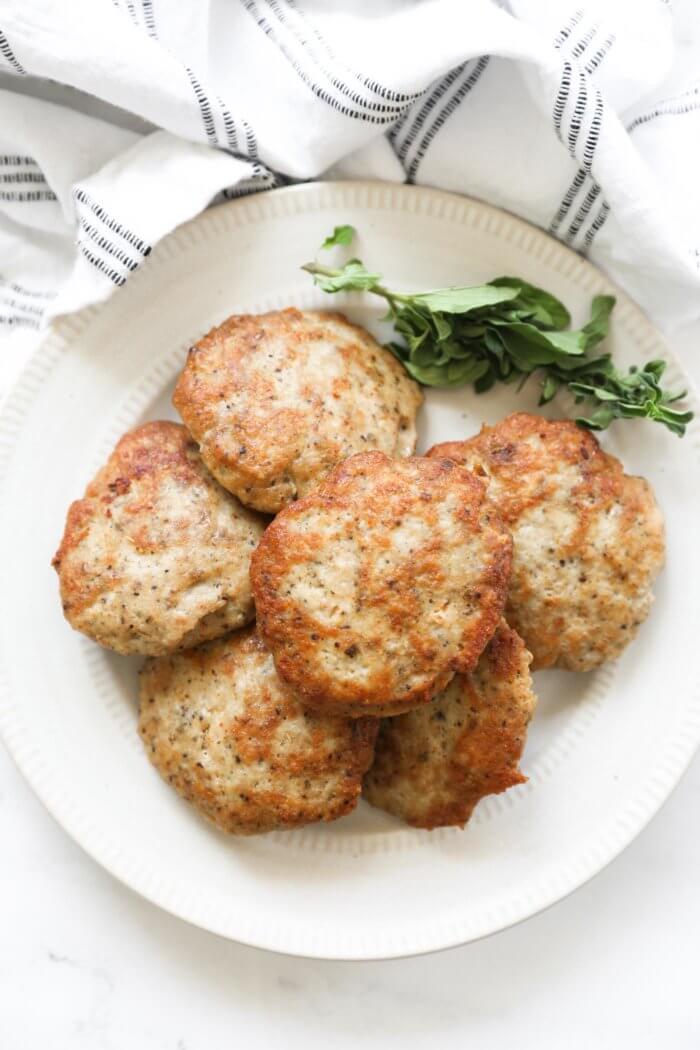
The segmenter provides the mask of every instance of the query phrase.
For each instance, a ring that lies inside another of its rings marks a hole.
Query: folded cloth
[[[239,195],[315,178],[365,177],[429,185],[476,196],[517,213],[592,258],[665,326],[700,316],[700,195],[695,187],[700,135],[700,10],[693,0],[678,0],[675,10],[661,0],[613,0],[574,6],[562,0],[196,0],[73,0],[67,5],[35,0],[2,0],[0,27],[0,334],[42,326],[50,318],[104,299],[125,283],[165,234],[206,207]]]

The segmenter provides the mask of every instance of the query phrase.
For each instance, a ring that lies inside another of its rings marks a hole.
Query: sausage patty
[[[430,705],[383,722],[377,739],[375,760],[365,778],[364,795],[371,804],[388,811],[411,825],[427,829],[449,825],[464,826],[477,803],[488,794],[499,793],[526,780],[518,768],[529,724],[536,702],[529,671],[530,655],[519,636],[503,622],[479,660],[476,669],[468,675],[458,675]]]
[[[603,451],[592,433],[569,420],[550,421],[525,413],[516,413],[467,441],[439,444],[427,454],[442,460],[446,457],[482,475],[489,483],[489,495],[514,537],[514,558],[506,615],[534,656],[533,670],[552,666],[586,672],[619,655],[648,614],[653,600],[652,584],[664,562],[664,523],[650,486],[644,479],[626,475],[619,460]]]
[[[349,323],[342,314],[287,309],[260,315],[233,316],[192,347],[174,394],[173,403],[200,447],[205,463],[219,482],[248,506],[274,514],[287,503],[312,491],[337,463],[356,452],[373,449],[400,456],[412,453],[416,444],[415,417],[421,401],[420,390],[396,359],[363,329]]]
[[[456,672],[471,670],[499,622],[506,594],[511,558],[511,537],[486,498],[486,484],[453,462],[416,457],[394,460],[378,451],[353,456],[334,470],[319,490],[284,509],[267,529],[250,565],[260,632],[273,653],[278,671],[304,703],[320,710],[364,714],[397,714],[432,700]]]
[[[84,498],[73,503],[69,510],[64,535],[53,563],[58,572],[64,613],[71,625],[104,646],[122,653],[160,654],[220,636],[252,619],[254,612],[249,579],[250,556],[264,530],[264,520],[241,505],[210,476],[184,426],[162,421],[144,424],[122,437],[106,464],[89,485]]]
[[[170,785],[219,827],[234,834],[251,834],[333,820],[353,810],[359,800],[362,776],[371,762],[378,722],[370,719],[353,720],[333,715],[317,715],[304,710],[275,672],[272,658],[251,627],[199,648],[147,661],[141,674],[139,731],[152,763]]]

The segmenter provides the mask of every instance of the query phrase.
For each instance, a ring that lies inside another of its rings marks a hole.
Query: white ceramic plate
[[[2,519],[0,526],[0,609],[3,735],[19,766],[57,820],[100,863],[134,890],[186,920],[248,944],[308,956],[363,959],[407,955],[452,946],[495,932],[552,904],[596,873],[632,840],[671,792],[700,739],[700,667],[695,663],[699,553],[692,522],[698,520],[698,425],[682,441],[647,422],[618,423],[602,440],[632,470],[651,479],[667,517],[669,557],[651,617],[620,662],[591,675],[540,672],[535,681],[541,700],[523,761],[529,783],[482,803],[466,830],[413,831],[363,803],[352,816],[337,824],[237,841],[213,830],[163,784],[146,759],[136,732],[135,661],[111,655],[71,631],[62,618],[51,558],[59,540],[66,510],[124,431],[143,420],[171,414],[169,395],[189,343],[231,313],[289,306],[337,308],[341,303],[316,291],[300,268],[336,223],[351,222],[361,232],[356,251],[395,284],[409,288],[474,283],[503,273],[521,275],[559,295],[582,321],[592,294],[614,290],[594,268],[544,234],[498,210],[463,198],[412,187],[341,183],[280,190],[212,210],[168,237],[145,266],[107,305],[60,322],[25,371],[0,420]],[[429,394],[422,415],[419,451],[438,440],[466,436],[517,407],[535,408],[536,384],[518,396],[510,386],[480,398],[465,390]],[[660,356],[669,358],[668,382],[688,384],[643,313],[619,292],[610,346],[621,365]],[[380,332],[381,305],[354,297],[342,301],[350,317]]]

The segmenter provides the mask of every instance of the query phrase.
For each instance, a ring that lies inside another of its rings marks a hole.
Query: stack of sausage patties
[[[590,670],[621,652],[650,608],[652,582],[663,561],[663,523],[647,483],[625,475],[619,462],[602,451],[590,433],[567,421],[552,422],[520,413],[468,440],[436,446],[424,456],[413,456],[421,391],[390,352],[339,314],[290,311],[231,318],[191,348],[173,399],[185,425],[162,421],[144,424],[124,436],[81,500],[72,505],[56,560],[65,615],[73,626],[115,652],[149,655],[141,673],[140,732],[153,765],[178,792],[229,833],[247,834],[335,819],[354,809],[362,791],[370,802],[421,828],[466,823],[480,798],[524,781],[518,767],[535,701],[529,666]]]

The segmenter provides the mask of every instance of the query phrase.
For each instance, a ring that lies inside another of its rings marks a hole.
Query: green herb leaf
[[[591,317],[588,323],[583,327],[582,331],[585,335],[585,350],[591,350],[607,336],[609,325],[609,318],[616,301],[614,296],[597,296],[592,300]],[[665,362],[656,362],[661,364],[665,366]]]
[[[597,296],[592,300],[590,320],[579,330],[570,330],[570,313],[555,296],[517,277],[500,277],[484,285],[445,288],[422,293],[400,293],[383,286],[380,274],[369,271],[359,259],[351,259],[340,268],[329,268],[313,261],[302,268],[312,275],[317,286],[328,293],[362,291],[379,296],[389,304],[387,316],[400,340],[387,345],[413,379],[426,386],[447,387],[472,384],[476,393],[484,393],[497,383],[518,383],[519,390],[534,371],[541,380],[540,405],[551,401],[561,389],[569,390],[577,404],[587,404],[591,414],[578,416],[577,423],[594,430],[606,429],[614,419],[647,418],[682,436],[693,413],[669,407],[685,395],[660,386],[666,363],[657,359],[623,372],[616,370],[609,353],[588,356],[606,337],[615,300],[613,296]],[[338,226],[322,246],[350,245],[355,231],[349,226]]]
[[[597,409],[590,417],[576,417],[576,422],[580,425],[584,426],[592,430],[603,430],[607,428],[615,416],[615,412],[612,405],[606,404]]]
[[[482,286],[445,288],[429,292],[396,296],[399,301],[409,300],[413,303],[423,307],[434,313],[465,314],[475,310],[496,305],[514,299],[518,294],[518,288],[505,287],[500,288],[489,285]]]
[[[312,263],[305,265],[301,268],[314,275],[315,283],[325,292],[332,293],[341,291],[364,290],[373,290],[381,279],[381,275],[367,271],[362,262],[357,259],[351,259],[341,269],[335,270]]]
[[[501,333],[509,348],[514,334],[521,338],[517,341],[521,345],[527,344],[530,348],[529,359],[537,364],[547,364],[559,362],[565,367],[570,357],[577,357],[583,354],[582,339],[578,333],[572,332],[553,332],[541,331],[533,324],[521,322],[513,322],[502,328]]]
[[[574,359],[585,352],[586,338],[582,331],[575,331],[567,331],[547,333],[547,337],[550,344],[560,350],[563,355],[559,362],[565,367],[575,367],[580,363]],[[566,358],[575,358],[567,362]]]
[[[557,377],[547,374],[542,384],[542,389],[539,404],[543,405],[551,401],[558,391],[561,385],[561,381]]]
[[[434,313],[431,318],[435,329],[438,343],[448,339],[452,336],[452,325],[451,320],[440,313]]]
[[[527,309],[531,311],[531,315],[534,321],[541,326],[557,330],[565,329],[572,321],[569,312],[563,304],[551,294],[518,278],[508,277],[500,277],[489,283],[494,286],[499,287],[506,286],[519,288],[518,301]]]
[[[333,233],[326,238],[322,245],[322,249],[329,249],[335,246],[349,246],[353,241],[356,231],[351,225],[341,225],[335,227]]]

